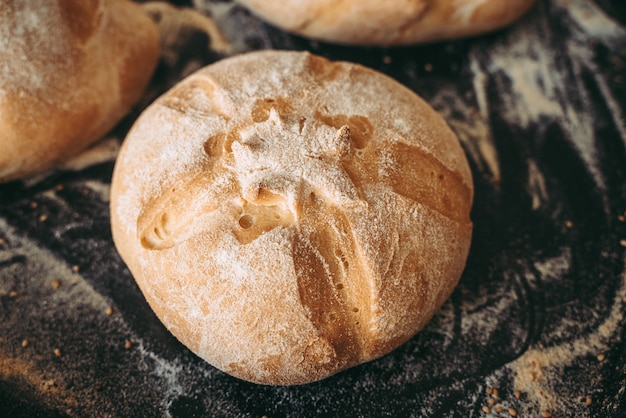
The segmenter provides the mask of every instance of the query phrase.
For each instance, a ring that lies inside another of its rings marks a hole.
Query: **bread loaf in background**
[[[237,0],[255,14],[272,24],[287,31],[307,37],[334,43],[360,45],[405,45],[437,41],[476,35],[502,28],[522,16],[533,4],[535,0],[394,0],[390,1],[372,0]]]
[[[352,63],[330,61],[309,53],[268,51],[240,55],[217,62],[191,75],[161,97],[141,115],[124,142],[114,170],[111,194],[112,231],[115,244],[153,310],[165,325],[187,347],[214,366],[241,379],[264,384],[285,385],[312,382],[390,352],[418,332],[451,294],[463,271],[470,244],[472,227],[469,215],[474,191],[469,166],[457,139],[440,116],[411,91],[385,75]]]
[[[0,2],[0,150],[0,182],[12,180],[46,170],[76,154],[100,138],[125,116],[139,99],[148,83],[159,57],[159,42],[156,26],[138,6],[127,0],[10,0]]]

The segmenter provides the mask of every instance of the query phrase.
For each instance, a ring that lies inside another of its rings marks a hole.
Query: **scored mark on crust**
[[[160,250],[169,248],[189,238],[206,230],[210,226],[207,221],[213,212],[221,208],[220,200],[232,192],[229,185],[234,179],[233,174],[214,163],[212,169],[206,169],[185,182],[171,186],[167,191],[144,206],[144,210],[137,219],[137,233],[141,244],[144,248],[152,250]],[[225,138],[220,137],[223,144]]]
[[[460,175],[450,170],[434,157],[417,147],[401,141],[395,141],[388,144],[391,149],[391,153],[396,161],[387,171],[385,180],[392,189],[396,193],[428,207],[455,221],[468,223],[471,203],[471,190],[464,184]]]
[[[210,117],[219,117],[225,120],[230,120],[230,116],[233,106],[228,96],[211,77],[205,75],[201,76],[199,75],[190,77],[172,89],[174,93],[163,96],[157,103],[169,109],[186,116],[195,116],[203,118]]]
[[[367,356],[368,348],[364,342],[370,337],[366,328],[369,322],[370,306],[369,296],[371,286],[360,272],[363,270],[355,250],[354,238],[349,230],[349,222],[339,209],[328,207],[322,200],[307,206],[304,225],[300,225],[293,249],[293,257],[299,261],[295,266],[298,283],[298,290],[301,303],[306,308],[311,322],[316,328],[320,338],[334,349],[332,368],[345,367],[357,363]],[[315,226],[315,221],[328,216],[328,228],[320,229]]]
[[[231,183],[237,183],[233,172],[222,163],[222,159],[232,153],[232,143],[238,138],[238,128],[230,131],[214,134],[203,143],[204,154],[208,157],[208,161],[200,172],[195,175],[192,179],[173,186],[144,206],[144,210],[137,219],[137,233],[141,244],[144,248],[152,250],[160,250],[169,248],[206,230],[209,226],[208,221],[212,213],[220,209],[222,199],[232,193]]]
[[[361,150],[366,148],[374,135],[374,127],[369,121],[367,117],[359,115],[353,115],[349,116],[345,115],[334,115],[324,114],[318,111],[315,111],[315,118],[326,124],[340,130],[341,126],[348,126],[350,134],[350,139],[355,149]]]

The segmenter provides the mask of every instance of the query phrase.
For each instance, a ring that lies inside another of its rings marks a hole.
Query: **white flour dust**
[[[583,72],[594,74],[595,80],[611,112],[616,126],[626,143],[626,123],[617,99],[608,87],[608,80],[595,68],[593,52],[590,46],[593,42],[606,42],[610,48],[612,44],[626,37],[626,31],[590,2],[582,0],[557,0],[549,4],[539,3],[537,7],[547,8],[551,7],[565,15],[573,35],[565,40],[566,55],[571,58],[565,65],[556,53],[553,45],[545,40],[551,33],[548,13],[536,14],[537,18],[522,20],[499,38],[488,53],[481,49],[474,49],[470,54],[470,67],[474,74],[477,99],[482,116],[490,106],[485,89],[494,83],[500,93],[499,114],[505,117],[507,124],[526,130],[535,125],[549,121],[557,122],[588,168],[598,186],[604,188],[605,181],[600,171],[596,147],[598,139],[593,129],[594,102],[589,96],[588,87],[583,85]],[[576,84],[572,85],[572,74]]]

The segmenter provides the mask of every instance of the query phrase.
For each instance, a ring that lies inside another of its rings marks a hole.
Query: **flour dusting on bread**
[[[114,241],[151,306],[169,329],[194,352],[217,367],[240,378],[265,384],[295,384],[319,380],[346,368],[382,356],[417,333],[451,293],[463,269],[471,235],[469,215],[473,192],[470,170],[458,142],[441,117],[413,93],[384,75],[351,63],[333,63],[307,53],[263,51],[223,60],[193,74],[154,103],[140,118],[125,140],[114,173],[111,204]]]
[[[88,2],[47,1],[37,5],[25,0],[17,0],[0,4],[0,148],[0,182],[9,181],[39,173],[59,165],[100,139],[122,119],[139,99],[147,85],[158,59],[158,35],[153,22],[132,2],[117,0],[103,0]]]

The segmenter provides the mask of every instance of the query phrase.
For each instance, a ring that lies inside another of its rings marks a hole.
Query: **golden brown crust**
[[[393,1],[365,0],[237,0],[254,13],[271,23],[288,31],[320,40],[345,44],[376,45],[402,45],[436,41],[480,34],[504,27],[520,17],[532,6],[535,0],[399,0]]]
[[[158,317],[190,349],[215,366],[242,379],[265,384],[298,384],[319,380],[343,369],[384,355],[417,333],[450,295],[461,274],[468,253],[472,227],[469,217],[473,191],[470,170],[459,143],[442,118],[415,94],[384,75],[354,64],[328,61],[307,53],[264,51],[223,60],[192,75],[161,97],[141,116],[125,140],[114,171],[111,200],[113,238],[118,249]]]
[[[0,110],[0,183],[45,170],[74,155],[99,139],[127,113],[140,97],[149,80],[158,60],[159,51],[157,27],[138,6],[126,0],[54,0],[35,5],[31,2],[14,0],[0,4],[0,39],[11,39],[0,44]]]

